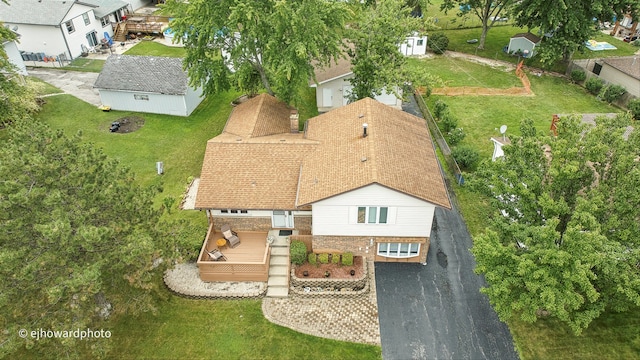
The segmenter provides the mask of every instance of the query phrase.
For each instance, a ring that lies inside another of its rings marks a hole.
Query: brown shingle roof
[[[379,184],[446,208],[450,208],[448,196],[424,120],[369,99],[362,100],[310,119],[307,134],[289,134],[289,108],[267,95],[262,95],[237,107],[230,117],[223,133],[207,142],[195,208],[280,209],[306,208],[313,202],[375,183]],[[366,121],[369,125],[369,136],[362,139],[362,125]],[[280,133],[268,135],[270,131],[257,129],[285,129]]]
[[[331,66],[324,68],[316,68],[315,73],[316,81],[320,84],[336,78],[352,74],[351,67],[351,63],[350,59],[346,58],[339,58],[336,63],[332,63]],[[310,82],[310,86],[315,86],[316,84],[312,79]]]
[[[318,141],[321,145],[304,158],[300,180],[297,204],[304,205],[368,185],[376,183],[443,207],[450,208],[450,203],[428,130],[424,120],[402,111],[394,109],[375,100],[367,98],[310,119],[308,125],[307,138]],[[368,124],[368,137],[363,137],[363,122]]]
[[[541,38],[531,33],[519,33],[514,35],[510,38],[525,38],[531,42],[535,44],[539,43],[541,40]]]

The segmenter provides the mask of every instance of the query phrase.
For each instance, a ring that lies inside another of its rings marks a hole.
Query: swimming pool
[[[585,42],[585,46],[589,49],[593,51],[612,50],[618,49],[616,47],[606,42],[598,42],[594,40],[589,40]]]

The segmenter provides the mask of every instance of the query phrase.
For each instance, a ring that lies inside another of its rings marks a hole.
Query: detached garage
[[[107,59],[103,68],[94,85],[98,89],[103,106],[116,110],[141,112],[183,116],[189,116],[202,101],[202,88],[192,89],[188,84],[188,77],[182,66],[182,59],[176,58],[146,56],[112,55]]]

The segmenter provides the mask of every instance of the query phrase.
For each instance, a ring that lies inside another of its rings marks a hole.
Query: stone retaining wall
[[[295,265],[291,267],[290,295],[309,298],[359,298],[368,295],[369,291],[369,283],[367,263],[366,259],[363,263],[363,276],[353,279],[314,279],[300,278],[295,275]]]

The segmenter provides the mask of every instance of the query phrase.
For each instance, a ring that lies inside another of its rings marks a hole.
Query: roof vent
[[[361,162],[366,162],[367,161],[367,157],[365,156],[364,155],[361,159]]]
[[[367,132],[368,125],[367,123],[363,123],[362,125],[363,129],[363,138],[368,136]]]

